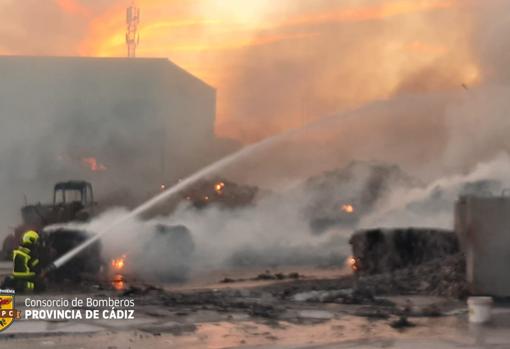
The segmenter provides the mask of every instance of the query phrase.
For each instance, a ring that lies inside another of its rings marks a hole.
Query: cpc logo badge
[[[0,290],[0,332],[6,329],[13,323],[15,319],[19,319],[21,316],[21,312],[13,308],[15,304],[14,300],[15,290]]]

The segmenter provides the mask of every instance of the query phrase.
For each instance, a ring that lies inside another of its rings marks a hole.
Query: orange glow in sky
[[[215,87],[218,92],[218,110],[216,130],[218,134],[249,142],[324,115],[358,106],[369,101],[389,97],[411,76],[439,61],[447,71],[446,78],[439,79],[441,87],[476,81],[480,78],[465,37],[470,29],[457,12],[462,2],[457,0],[384,0],[330,1],[289,0],[200,0],[196,1],[174,0],[139,0],[135,2],[141,11],[139,29],[140,43],[137,49],[137,57],[165,57]],[[61,40],[41,47],[26,27],[26,40],[16,40],[10,45],[0,46],[0,52],[12,54],[74,55],[108,57],[125,57],[125,9],[132,2],[121,0],[52,0],[54,20],[49,17],[42,28],[52,34],[39,33],[50,40],[57,32]],[[13,25],[24,29],[16,23],[26,18],[13,18]],[[22,2],[16,2],[21,9]]]

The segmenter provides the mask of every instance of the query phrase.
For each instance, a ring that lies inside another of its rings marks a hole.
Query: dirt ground
[[[468,326],[465,302],[441,297],[388,295],[381,297],[357,293],[353,288],[354,280],[346,269],[283,268],[257,272],[244,270],[212,271],[204,275],[197,275],[189,283],[156,287],[140,283],[125,284],[123,290],[118,291],[106,285],[97,285],[77,287],[64,293],[58,292],[36,296],[40,298],[105,297],[124,296],[135,300],[136,320],[70,320],[64,321],[18,320],[6,331],[0,334],[0,348],[137,348],[141,347],[162,348],[418,348],[507,348],[510,344],[510,309],[499,307],[495,310],[495,321],[489,326]],[[16,296],[16,307],[23,312],[25,296]]]

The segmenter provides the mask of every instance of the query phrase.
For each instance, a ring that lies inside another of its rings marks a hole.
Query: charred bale
[[[101,243],[98,241],[88,247],[75,257],[51,274],[51,278],[55,281],[67,280],[79,282],[85,274],[91,275],[95,275],[100,272],[103,262],[101,256]],[[48,264],[79,245],[88,239],[89,235],[85,231],[66,229],[58,229],[45,234],[42,249],[42,259],[45,264]]]
[[[199,182],[188,188],[183,192],[182,197],[183,199],[188,201],[191,205],[197,209],[202,209],[213,204],[223,208],[235,209],[252,205],[256,198],[259,191],[259,187],[241,184],[218,178],[214,178]]]
[[[455,254],[459,252],[459,243],[456,234],[452,231],[435,229],[413,228],[405,229],[374,229],[357,231],[352,235],[350,242],[355,263],[355,269],[358,274],[369,275],[389,272],[408,267],[419,265],[432,260]]]

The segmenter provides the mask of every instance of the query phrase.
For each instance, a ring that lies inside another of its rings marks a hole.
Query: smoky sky
[[[403,91],[441,90],[456,88],[463,83],[471,84],[479,80],[480,61],[477,56],[477,35],[484,27],[482,16],[504,16],[505,11],[489,10],[485,7],[507,6],[492,0],[481,5],[477,2],[435,0],[405,1],[337,1],[243,1],[233,3],[219,0],[185,1],[137,0],[141,12],[139,56],[169,58],[218,89],[218,111],[216,129],[218,135],[233,138],[248,143],[336,112],[351,109],[376,99],[385,99]],[[5,1],[0,4],[2,11],[9,14],[0,29],[1,47],[3,54],[47,55],[125,56],[125,9],[129,3],[124,1],[47,0],[43,1]]]

